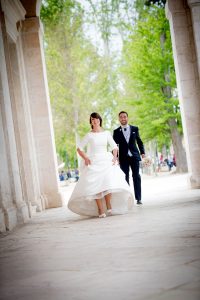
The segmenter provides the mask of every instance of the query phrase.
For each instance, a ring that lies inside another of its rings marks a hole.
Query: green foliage
[[[40,15],[43,22],[47,23],[47,21],[50,25],[50,23],[54,25],[58,23],[59,21],[60,16],[64,8],[64,1],[62,0],[49,0],[47,1],[43,1],[43,6],[42,4]]]
[[[161,141],[167,143],[171,139],[171,135],[168,120],[174,118],[178,121],[180,118],[178,99],[173,96],[176,86],[175,73],[174,68],[168,20],[167,22],[164,9],[153,5],[150,9],[143,9],[142,17],[138,20],[131,34],[124,45],[123,54],[122,65],[121,69],[124,75],[126,86],[126,93],[124,98],[134,110],[135,119],[140,128],[145,141],[148,141],[156,138],[161,145]]]
[[[97,50],[86,37],[84,33],[84,12],[79,3],[74,0],[66,1],[59,1],[57,7],[57,1],[49,0],[44,3],[41,12],[41,18],[44,24],[45,32],[45,52],[49,86],[57,151],[60,157],[65,161],[69,162],[73,165],[76,154],[76,144],[77,140],[90,130],[89,120],[89,116],[93,111],[97,111],[102,115],[104,122],[104,127],[110,129],[112,122],[112,107],[118,92],[116,88],[118,79],[113,68],[113,61],[107,56],[102,56],[98,54]]]
[[[168,21],[166,19],[163,7],[164,1],[157,1],[153,7],[149,1],[115,0],[99,1],[87,0],[87,12],[77,0],[45,0],[41,9],[41,18],[44,24],[45,40],[44,44],[53,117],[57,152],[62,159],[69,162],[73,165],[76,155],[76,141],[90,129],[89,116],[94,110],[102,115],[104,128],[111,130],[117,123],[117,115],[120,110],[128,110],[130,123],[139,125],[142,137],[145,142],[155,138],[160,148],[163,143],[167,144],[171,141],[169,119],[175,119],[181,131],[181,122],[178,101],[176,97],[176,85]],[[85,33],[88,24],[95,24],[100,35],[99,43],[103,43],[103,51],[100,51],[98,46],[94,46]],[[116,31],[123,43],[123,55],[119,63],[120,55],[112,49],[115,39]]]

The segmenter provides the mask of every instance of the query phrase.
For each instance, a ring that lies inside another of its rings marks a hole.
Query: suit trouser
[[[128,184],[129,184],[129,169],[131,166],[133,181],[134,191],[136,200],[141,200],[141,177],[139,173],[139,161],[132,157],[127,156],[126,160],[120,161],[120,167],[125,174],[125,178]]]

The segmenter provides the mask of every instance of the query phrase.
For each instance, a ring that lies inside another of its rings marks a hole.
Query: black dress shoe
[[[142,205],[142,201],[141,200],[137,200],[137,204],[140,205]]]

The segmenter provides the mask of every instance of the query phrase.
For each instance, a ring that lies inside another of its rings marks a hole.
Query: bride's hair
[[[90,115],[90,125],[91,123],[92,125],[91,118],[99,119],[100,121],[100,127],[102,127],[102,119],[100,115],[98,113],[94,112]],[[91,125],[91,129],[92,128],[94,127]]]

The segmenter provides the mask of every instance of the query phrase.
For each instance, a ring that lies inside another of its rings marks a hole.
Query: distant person
[[[170,172],[174,164],[173,162],[173,158],[171,155],[168,160],[168,167]]]
[[[60,181],[64,181],[65,180],[64,171],[60,171],[62,172],[59,174],[59,177]]]
[[[67,175],[67,176],[69,180],[72,176],[71,172],[68,168]]]
[[[160,157],[160,165],[163,166],[163,154],[161,154]]]
[[[75,178],[77,182],[79,178],[79,170],[77,169],[75,169]]]
[[[69,200],[68,204],[68,208],[77,214],[89,216],[99,216],[99,218],[103,218],[107,215],[120,214],[126,213],[130,209],[131,209],[134,197],[130,188],[125,179],[124,174],[117,163],[117,158],[118,148],[110,133],[102,128],[102,117],[97,113],[92,113],[89,120],[91,125],[91,131],[87,133],[79,145],[77,150],[84,162],[81,175]],[[107,150],[108,144],[111,148],[113,154]],[[86,145],[87,147],[87,152],[83,152]]]
[[[144,159],[145,155],[145,152],[142,140],[141,140],[138,127],[134,126],[128,124],[128,113],[124,111],[121,111],[118,116],[119,116],[119,121],[121,126],[114,130],[113,137],[116,143],[119,147],[119,160],[120,166],[122,170],[125,174],[127,183],[129,184],[129,170],[131,167],[132,173],[135,196],[138,205],[142,205],[141,196],[141,177],[139,173],[139,163],[141,160],[140,154]]]
[[[174,153],[173,158],[173,164],[176,168],[176,157]]]
[[[168,169],[170,172],[173,166],[173,159],[171,158],[167,158],[164,160],[168,167]]]

